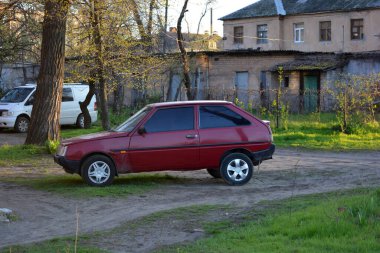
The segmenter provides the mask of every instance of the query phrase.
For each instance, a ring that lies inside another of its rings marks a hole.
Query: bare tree
[[[43,26],[41,54],[41,64],[40,71],[37,82],[37,86],[34,105],[32,110],[30,128],[28,132],[25,144],[35,144],[42,145],[48,140],[58,141],[60,137],[60,127],[59,120],[60,116],[62,95],[64,71],[65,47],[65,42],[66,24],[67,16],[70,0],[45,0],[45,8]]]
[[[194,100],[194,96],[191,90],[190,72],[190,68],[188,56],[186,50],[184,46],[184,41],[182,33],[182,28],[181,24],[186,12],[187,12],[187,5],[189,0],[185,0],[184,4],[177,22],[177,39],[179,48],[181,53],[181,57],[183,70],[183,80],[185,88],[186,88],[186,92],[188,100]]]
[[[207,0],[205,4],[205,6],[202,12],[201,13],[200,20],[199,18],[197,29],[197,35],[199,35],[200,28],[202,21],[206,14],[208,10],[208,8],[216,2],[216,0]],[[214,31],[210,31],[210,35],[212,35],[212,32]]]

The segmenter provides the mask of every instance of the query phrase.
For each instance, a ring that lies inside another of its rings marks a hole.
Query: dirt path
[[[380,186],[380,152],[336,153],[313,151],[278,150],[274,159],[263,163],[260,167],[260,172],[255,174],[253,181],[242,187],[231,187],[218,180],[213,179],[204,171],[169,173],[185,178],[185,183],[166,186],[147,194],[125,198],[107,198],[71,199],[6,183],[0,183],[0,206],[12,209],[20,216],[20,220],[9,224],[0,223],[0,248],[14,244],[21,244],[49,239],[61,236],[74,234],[76,225],[76,207],[80,215],[80,233],[86,233],[100,231],[117,227],[128,221],[137,219],[159,211],[195,205],[211,205],[218,204],[235,206],[239,208],[251,207],[263,200],[273,200],[287,198],[293,195],[300,195],[369,186]],[[159,233],[161,238],[147,238],[148,234],[143,235],[145,241],[151,241],[149,245],[141,243],[141,237],[127,243],[120,240],[110,249],[116,252],[123,252],[123,248],[128,247],[128,252],[147,252],[164,244],[170,244],[184,241],[189,234],[196,235],[191,231],[187,233]]]

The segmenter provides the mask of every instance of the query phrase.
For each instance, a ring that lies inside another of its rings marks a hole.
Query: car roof
[[[228,104],[232,104],[232,102],[215,100],[197,100],[195,101],[182,101],[166,102],[154,103],[149,105],[149,106],[154,107],[163,107],[174,106],[193,105],[220,105],[224,104],[224,105]]]
[[[64,87],[88,87],[88,84],[78,83],[63,83]],[[14,87],[17,88],[21,88],[34,87],[38,86],[34,83],[30,83],[28,84],[23,84],[25,85]]]

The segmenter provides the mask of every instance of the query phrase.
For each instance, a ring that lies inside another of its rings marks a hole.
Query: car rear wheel
[[[111,159],[105,156],[99,155],[93,155],[85,160],[82,166],[81,175],[84,181],[86,181],[89,185],[94,186],[105,186],[110,185],[113,181],[115,174],[115,167]]]
[[[21,117],[18,117],[15,123],[15,125],[14,127],[17,132],[22,133],[26,133],[28,131],[29,125],[30,122],[28,118],[23,116],[19,116]]]
[[[225,157],[222,162],[220,170],[221,176],[228,184],[233,185],[243,185],[247,183],[251,179],[253,172],[253,166],[252,162],[250,158],[244,154],[240,153],[232,153]]]
[[[76,124],[78,128],[84,128],[84,116],[83,114],[79,114],[77,119]]]
[[[221,174],[219,169],[207,169],[207,171],[212,177],[217,178],[221,178]]]

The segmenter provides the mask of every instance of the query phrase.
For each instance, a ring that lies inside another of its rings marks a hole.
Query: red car
[[[229,102],[221,101],[190,101],[149,104],[114,130],[64,140],[58,149],[55,159],[68,173],[79,173],[88,184],[95,186],[103,186],[111,184],[115,176],[124,173],[132,173],[171,170],[195,170],[206,169],[214,178],[223,178],[229,185],[243,185],[251,179],[254,165],[258,165],[264,160],[271,159],[275,149],[271,131],[269,125]]]

